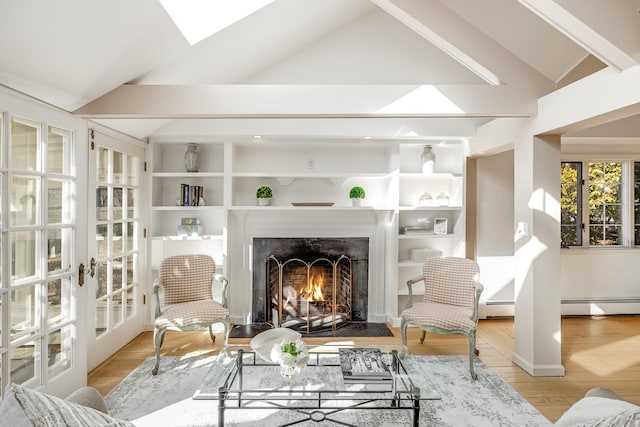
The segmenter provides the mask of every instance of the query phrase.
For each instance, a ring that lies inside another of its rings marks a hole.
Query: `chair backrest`
[[[190,255],[181,255],[168,257],[161,262],[159,270],[159,282],[163,289],[163,305],[167,305],[200,300],[205,300],[212,299],[212,286],[215,273],[215,262],[209,255],[192,254]]]
[[[475,283],[478,279],[479,273],[479,268],[476,262],[465,258],[455,257],[435,257],[426,259],[423,266],[425,290],[423,301],[429,302],[467,307],[474,307],[476,299]]]

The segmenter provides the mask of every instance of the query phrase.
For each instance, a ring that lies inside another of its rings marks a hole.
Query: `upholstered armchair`
[[[176,331],[185,332],[204,328],[208,328],[212,341],[215,341],[212,325],[221,322],[224,326],[224,352],[227,348],[230,327],[229,316],[229,311],[227,307],[227,279],[221,275],[215,273],[216,267],[214,260],[208,255],[193,254],[187,255],[170,256],[162,261],[159,268],[159,276],[154,282],[153,290],[156,302],[154,329],[154,341],[156,362],[151,374],[156,375],[158,371],[160,359],[160,349],[163,343],[166,331]],[[212,288],[215,279],[222,284],[222,293],[221,302],[217,302],[213,298]]]
[[[452,257],[427,258],[423,266],[423,275],[412,279],[407,282],[409,296],[405,309],[402,313],[401,330],[403,345],[406,349],[407,342],[406,329],[410,324],[422,328],[420,343],[424,342],[426,332],[441,334],[462,334],[469,340],[469,366],[472,379],[477,378],[473,365],[474,354],[479,354],[476,349],[476,332],[478,317],[478,301],[484,286],[477,281],[479,273],[479,267],[474,261],[464,258]],[[424,293],[422,301],[412,304],[412,285],[424,281]]]

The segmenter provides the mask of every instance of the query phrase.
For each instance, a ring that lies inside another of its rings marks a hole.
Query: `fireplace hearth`
[[[253,278],[252,323],[268,323],[276,326],[287,327],[306,334],[340,328],[352,322],[366,322],[368,309],[368,269],[369,239],[361,237],[342,238],[253,238]]]

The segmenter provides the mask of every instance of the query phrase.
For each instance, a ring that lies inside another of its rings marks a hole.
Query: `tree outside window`
[[[582,246],[582,220],[581,209],[582,199],[581,195],[582,171],[582,166],[581,162],[561,162],[561,247]]]
[[[581,162],[561,162],[561,246],[566,247],[583,245],[582,235],[584,231],[589,246],[623,246],[624,226],[623,220],[625,207],[624,202],[624,162]],[[634,205],[635,219],[634,232],[636,246],[640,241],[640,194],[640,172],[638,171],[640,162],[636,162],[634,170],[635,194],[635,201]],[[587,206],[583,206],[583,184],[585,180]],[[583,163],[587,168],[586,177],[583,178]],[[589,223],[583,224],[583,211]]]

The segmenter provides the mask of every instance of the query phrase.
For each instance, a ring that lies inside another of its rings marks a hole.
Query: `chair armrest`
[[[482,292],[483,292],[484,287],[480,282],[474,281],[475,293],[475,300],[474,309],[472,317],[473,320],[477,322],[479,314],[478,311],[479,300]]]
[[[153,283],[153,291],[155,298],[156,305],[155,308],[155,318],[159,317],[162,313],[160,302],[160,283],[159,279],[155,279]]]
[[[223,307],[228,308],[228,279],[224,276],[222,274],[216,273],[213,278],[222,284],[221,300],[222,299],[221,303]]]
[[[412,285],[419,282],[424,280],[424,276],[420,275],[422,276],[418,276],[411,279],[406,282],[408,290],[408,297],[407,301],[405,305],[405,309],[411,308],[412,306]]]

